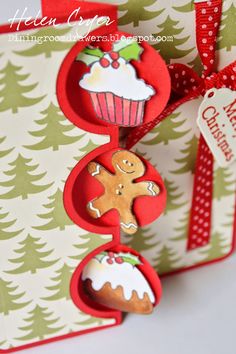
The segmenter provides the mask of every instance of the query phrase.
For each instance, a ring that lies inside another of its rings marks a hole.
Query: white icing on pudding
[[[113,93],[113,94],[126,99],[137,100],[135,101],[149,100],[155,93],[153,87],[145,83],[143,79],[137,78],[136,72],[133,66],[125,61],[121,56],[118,60],[119,66],[118,68],[113,68],[111,64],[107,67],[102,67],[99,61],[94,63],[91,67],[90,72],[85,74],[79,83],[81,87],[89,91],[99,93],[106,92]],[[110,54],[105,54],[104,58],[108,60],[112,64],[112,60],[109,55]]]
[[[111,288],[114,290],[120,285],[123,289],[123,293],[125,300],[129,301],[132,297],[134,291],[136,291],[139,299],[143,299],[146,292],[151,302],[151,303],[155,303],[155,297],[147,281],[141,272],[136,267],[129,263],[125,262],[121,264],[114,262],[112,264],[108,264],[107,261],[110,257],[105,256],[100,262],[98,259],[94,258],[87,264],[83,271],[82,276],[83,281],[90,279],[92,288],[96,291],[101,290],[106,283],[110,283]]]

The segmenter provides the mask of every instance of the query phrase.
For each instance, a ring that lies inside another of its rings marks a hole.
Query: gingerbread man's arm
[[[132,186],[133,191],[136,195],[137,197],[140,196],[156,196],[160,194],[160,189],[158,185],[155,182],[151,181],[144,181],[142,182],[134,183]]]
[[[94,162],[90,162],[87,167],[87,169],[90,175],[94,177],[99,181],[102,183],[107,181],[107,178],[111,177],[111,174],[102,166],[98,163]]]
[[[99,218],[104,214],[111,209],[112,209],[112,205],[110,205],[109,200],[105,194],[103,194],[103,195],[91,201],[87,204],[87,209],[89,214],[94,218]]]

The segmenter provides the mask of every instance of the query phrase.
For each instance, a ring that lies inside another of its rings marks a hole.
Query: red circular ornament
[[[152,48],[148,43],[144,42],[138,43],[133,36],[123,32],[116,32],[104,42],[99,41],[90,43],[89,47],[82,47],[70,68],[67,76],[68,86],[67,97],[69,104],[80,120],[83,120],[93,125],[96,130],[95,126],[125,126],[130,127],[144,124],[153,120],[162,112],[166,105],[170,94],[170,79],[168,70],[166,64],[157,51]]]

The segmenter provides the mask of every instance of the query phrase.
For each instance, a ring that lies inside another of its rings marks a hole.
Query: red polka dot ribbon
[[[155,120],[133,130],[128,139],[126,147],[130,148],[135,144],[146,134],[182,104],[201,95],[204,95],[207,90],[214,87],[217,88],[227,87],[236,91],[236,61],[227,66],[218,73],[214,72],[215,52],[217,35],[219,27],[222,10],[222,0],[215,0],[213,1],[205,1],[195,4],[196,18],[196,36],[197,46],[204,70],[201,77],[190,68],[183,64],[173,64],[169,65],[169,70],[171,78],[172,92],[176,94],[181,98],[168,105],[164,111]],[[202,135],[200,136],[196,161],[191,212],[190,217],[187,249],[192,250],[203,246],[210,243],[212,201],[213,179],[213,156]]]

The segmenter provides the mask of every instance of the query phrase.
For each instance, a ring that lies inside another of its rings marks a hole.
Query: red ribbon
[[[173,64],[169,65],[173,93],[174,92],[183,97],[168,106],[155,120],[133,130],[127,141],[127,147],[130,148],[159,123],[168,116],[178,107],[184,103],[201,95],[204,95],[206,91],[213,87],[218,88],[227,87],[236,91],[236,61],[226,67],[217,73],[214,70],[216,40],[220,22],[222,10],[222,1],[219,0],[195,3],[196,19],[196,38],[199,54],[201,58],[204,70],[201,77],[190,68],[183,64]],[[191,211],[190,218],[187,249],[192,250],[210,243],[212,204],[213,178],[213,155],[201,134],[199,141],[197,157],[196,161]]]

